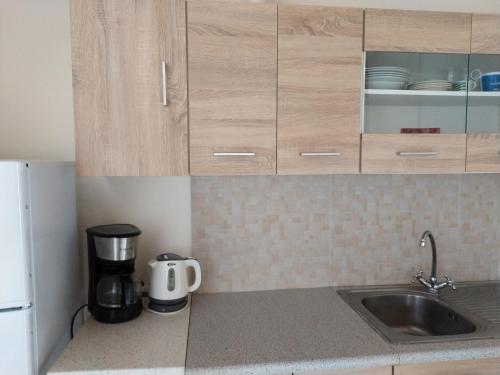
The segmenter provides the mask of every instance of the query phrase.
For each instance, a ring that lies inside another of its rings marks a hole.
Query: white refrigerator
[[[69,341],[70,323],[72,315],[81,300],[80,289],[79,260],[76,214],[75,181],[74,163],[56,162],[0,161],[0,375],[25,375],[44,374]]]

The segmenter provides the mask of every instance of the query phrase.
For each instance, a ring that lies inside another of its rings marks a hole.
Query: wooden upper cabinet
[[[289,174],[359,173],[361,75],[363,27],[363,9],[279,4],[278,12],[278,174]]]
[[[73,78],[76,133],[76,161],[78,174],[91,176],[186,175],[188,171],[187,130],[187,80],[185,7],[184,0],[71,0],[71,11]],[[163,77],[162,62],[165,62],[165,81]]]
[[[500,54],[500,15],[496,14],[472,14],[472,30],[471,53],[484,54]]]
[[[365,12],[365,51],[422,52],[435,53],[469,53],[471,38],[471,14],[423,11],[368,9]]]
[[[199,175],[276,174],[276,96],[277,74],[277,4],[262,2],[246,2],[199,0],[187,1],[188,29],[188,56],[190,115],[190,158],[191,174]]]

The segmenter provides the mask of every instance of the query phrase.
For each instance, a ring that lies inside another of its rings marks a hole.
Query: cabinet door
[[[187,130],[187,80],[185,10],[184,0],[71,0],[71,11],[74,98],[76,133],[76,159],[78,175],[108,175],[112,176],[131,175],[184,175],[188,173]]]
[[[469,84],[467,107],[467,156],[466,171],[473,173],[500,173],[500,93],[494,85],[489,86],[487,82],[483,83],[481,78]],[[475,78],[482,73],[497,72],[500,70],[500,56],[492,53],[487,53],[487,51],[494,52],[494,43],[489,44],[485,38],[485,42],[481,48],[484,53],[471,54],[469,58],[469,76]],[[496,29],[492,26],[488,30],[491,34],[491,38]],[[497,33],[497,42],[500,37],[500,29]],[[480,45],[476,43],[476,51]],[[493,43],[494,39],[490,39]]]
[[[500,134],[496,133],[476,133],[467,135],[467,154],[466,171],[473,173],[500,173]]]
[[[359,173],[361,75],[363,22],[363,13],[362,9],[290,5],[279,4],[278,16],[278,174]]]
[[[201,175],[276,174],[276,96],[277,74],[277,4],[261,2],[240,2],[201,0],[193,0],[187,2],[188,12],[188,49],[190,132],[190,165],[192,174]]]
[[[428,364],[410,365],[394,366],[394,375],[500,375],[500,359],[495,358],[493,359],[474,360],[466,361],[461,361],[439,362]]]
[[[472,30],[471,53],[486,54],[500,54],[500,15],[496,14],[472,14]]]
[[[363,134],[362,141],[362,161],[361,166],[363,173],[464,173],[465,171],[466,134]]]
[[[471,38],[471,14],[441,12],[394,10],[369,9],[365,10],[365,51],[372,51],[428,52],[437,53],[469,53]]]

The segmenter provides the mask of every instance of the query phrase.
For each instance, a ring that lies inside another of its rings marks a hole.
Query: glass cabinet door
[[[467,115],[467,148],[466,171],[473,173],[500,173],[500,55],[488,54],[471,54],[469,64],[468,98]]]
[[[467,133],[473,134],[482,133],[500,133],[500,55],[482,55],[474,54],[470,55],[469,72],[469,89],[468,100],[467,123]]]
[[[468,55],[462,54],[397,53],[391,52],[367,52],[366,55],[363,133],[408,134],[465,134],[467,114],[467,95]]]

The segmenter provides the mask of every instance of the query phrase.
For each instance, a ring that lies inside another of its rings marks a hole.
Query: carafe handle
[[[195,280],[193,284],[188,287],[188,292],[193,292],[197,290],[200,287],[201,283],[201,268],[200,264],[196,259],[190,258],[185,261],[186,263],[186,267],[192,267],[195,273]]]

